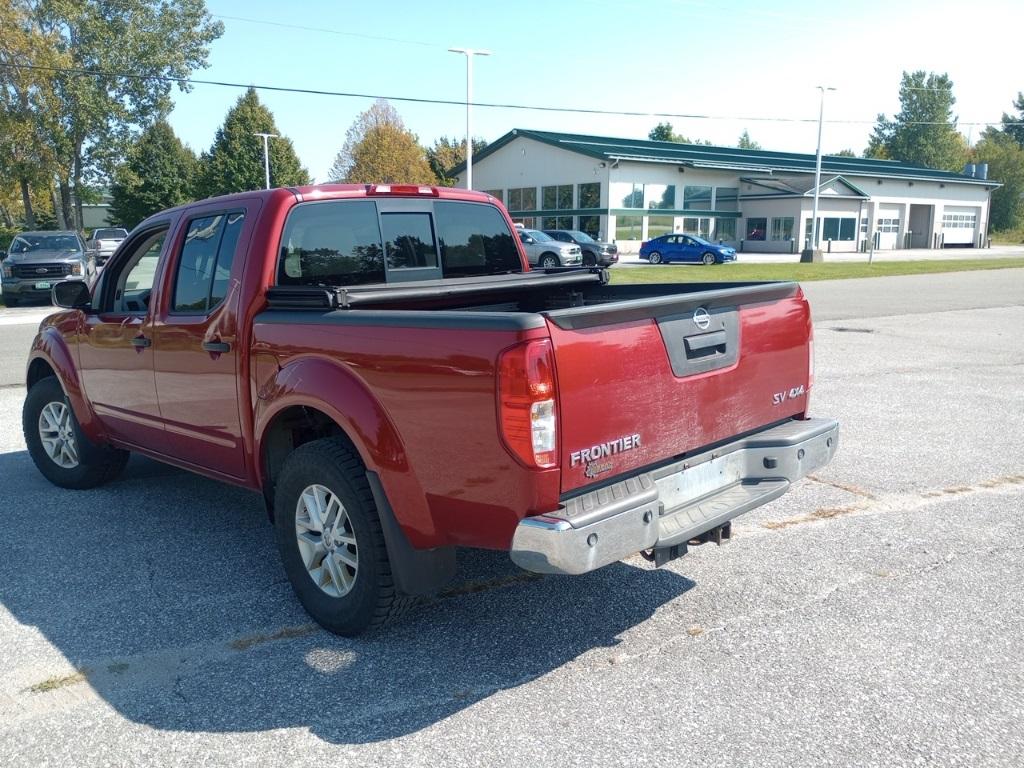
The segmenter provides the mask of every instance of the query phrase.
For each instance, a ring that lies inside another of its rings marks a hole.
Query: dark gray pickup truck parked
[[[75,231],[44,231],[40,232],[25,232],[15,236],[6,254],[0,254],[3,259],[2,272],[2,290],[4,302],[9,308],[28,300],[40,300],[49,303],[53,284],[68,279],[78,279],[91,282],[95,274],[95,259],[87,253],[83,241]]]
[[[575,230],[543,230],[545,234],[563,243],[570,243],[578,245],[582,252],[584,266],[612,266],[618,262],[617,246],[613,243],[598,241],[581,231]]]

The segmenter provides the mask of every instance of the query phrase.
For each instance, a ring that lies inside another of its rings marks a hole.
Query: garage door
[[[881,205],[878,210],[875,229],[877,240],[877,248],[884,250],[894,249],[898,247],[898,239],[900,228],[900,216],[901,206],[891,206]]]
[[[975,241],[975,234],[977,226],[978,209],[973,207],[954,207],[946,206],[944,210],[942,224],[943,242],[945,246],[956,245],[973,245]]]

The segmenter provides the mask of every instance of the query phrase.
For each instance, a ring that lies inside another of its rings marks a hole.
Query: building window
[[[720,211],[738,211],[738,188],[724,187],[715,187],[715,198],[714,209]]]
[[[644,196],[647,202],[648,209],[658,209],[667,210],[675,208],[675,185],[649,184],[644,187]]]
[[[579,229],[590,236],[596,239],[600,236],[600,216],[579,216]]]
[[[529,188],[517,188],[508,190],[508,209],[514,211],[537,210],[537,192],[535,187]]]
[[[753,241],[764,241],[766,238],[767,218],[747,218],[746,239]]]
[[[573,185],[568,185],[546,186],[542,187],[542,205],[545,210],[565,210],[572,209],[573,205]]]
[[[521,224],[523,228],[530,229],[534,229],[536,225],[536,221],[534,217],[521,217],[517,218],[512,218],[513,224]]]
[[[634,183],[616,183],[615,200],[621,200],[621,207],[626,208],[644,208],[644,188],[642,184]]]
[[[877,221],[877,231],[883,233],[898,233],[900,224],[900,218],[879,218]]]
[[[616,221],[615,239],[618,241],[627,240],[642,240],[642,227],[643,217],[639,216],[617,216]]]
[[[702,238],[706,239],[710,238],[711,219],[706,217],[687,217],[683,219],[683,226],[682,231],[686,234],[696,235]]]
[[[657,237],[667,234],[670,234],[673,230],[674,219],[670,216],[652,216],[648,216],[648,240]]]
[[[776,217],[771,219],[771,230],[770,239],[773,241],[791,241],[793,236],[794,222],[794,217]]]
[[[844,241],[853,241],[855,238],[856,224],[856,219],[844,217],[826,217],[822,219],[821,232],[821,240]]]
[[[598,181],[593,183],[584,183],[578,185],[578,207],[582,209],[595,209],[600,207],[600,195],[601,186]]]
[[[494,197],[500,201],[504,203],[503,192],[500,188],[496,190],[483,190],[485,194],[488,194]]]
[[[860,232],[863,234],[867,234],[868,230],[869,219],[866,217],[862,217],[860,221]]]
[[[684,203],[683,208],[687,210],[711,210],[712,196],[712,187],[708,186],[684,186]]]
[[[541,218],[541,229],[545,230],[564,229],[569,230],[573,229],[573,216],[546,216]]]
[[[715,221],[715,236],[718,240],[727,241],[736,241],[736,218],[717,218]]]

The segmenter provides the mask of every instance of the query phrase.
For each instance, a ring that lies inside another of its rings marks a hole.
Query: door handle
[[[201,344],[203,349],[211,353],[226,353],[230,351],[230,345],[228,342],[216,341],[205,341]]]
[[[152,342],[149,338],[140,335],[131,339],[131,343],[134,347],[139,348],[147,348],[151,346]]]

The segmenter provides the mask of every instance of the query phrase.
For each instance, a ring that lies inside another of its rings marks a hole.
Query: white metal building
[[[515,220],[529,227],[577,229],[617,242],[622,250],[637,250],[641,241],[672,232],[691,233],[753,252],[798,253],[810,244],[815,155],[569,134],[515,129],[474,155],[474,186],[502,200]],[[970,175],[940,171],[888,160],[825,156],[819,196],[819,248],[836,252],[877,249],[963,247],[982,246],[987,234],[990,191],[1000,185],[987,179],[984,166],[965,168]],[[464,166],[455,172],[464,178]]]

